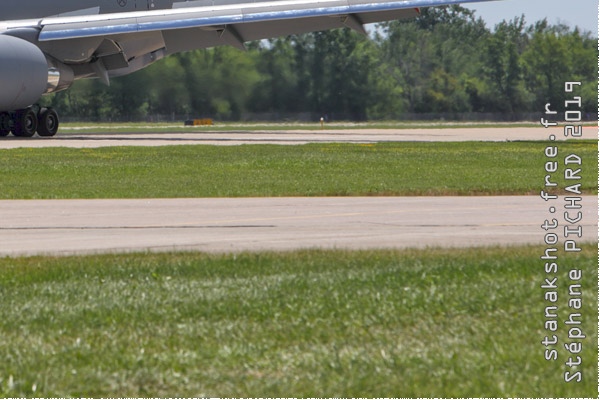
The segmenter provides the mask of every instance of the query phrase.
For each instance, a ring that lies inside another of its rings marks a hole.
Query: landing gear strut
[[[57,133],[59,125],[59,117],[55,110],[51,108],[42,108],[35,106],[24,109],[10,112],[0,112],[0,137],[4,137],[8,135],[12,132],[14,136],[21,137],[31,137],[37,132],[39,136],[46,137],[54,136]]]

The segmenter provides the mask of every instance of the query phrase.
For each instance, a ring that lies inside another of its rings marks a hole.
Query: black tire
[[[10,134],[11,129],[10,128],[10,123],[11,119],[9,113],[5,112],[0,112],[0,137],[4,137]]]
[[[13,132],[14,135],[20,137],[32,137],[36,133],[38,122],[37,116],[31,107],[27,109],[16,111],[15,122]]]
[[[49,137],[53,136],[57,133],[59,125],[59,118],[57,113],[51,108],[41,108],[38,118],[38,123],[37,132],[40,136],[45,137]]]

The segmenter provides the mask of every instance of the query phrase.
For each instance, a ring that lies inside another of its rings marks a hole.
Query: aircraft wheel
[[[28,108],[26,109],[17,111],[15,117],[13,133],[15,136],[22,137],[32,137],[35,133],[37,129],[38,122],[36,114],[32,108]]]
[[[0,112],[0,137],[4,137],[10,134],[10,125],[11,119],[9,113],[5,112]]]
[[[51,108],[41,108],[38,118],[38,124],[37,131],[39,136],[46,137],[54,136],[57,133],[59,125],[59,118],[57,113]]]

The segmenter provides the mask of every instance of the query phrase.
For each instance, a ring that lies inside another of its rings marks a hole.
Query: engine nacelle
[[[35,45],[23,39],[6,35],[0,35],[0,111],[6,111],[23,109],[37,102],[43,94],[65,89],[70,86],[73,81],[73,72],[71,68],[53,59],[48,59],[44,53]]]

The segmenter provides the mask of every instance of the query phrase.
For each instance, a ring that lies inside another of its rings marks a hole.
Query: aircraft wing
[[[109,76],[121,75],[135,71],[167,55],[179,52],[222,45],[231,45],[243,49],[243,42],[292,34],[296,34],[345,26],[364,33],[363,24],[414,17],[418,15],[420,7],[424,7],[481,1],[477,0],[406,0],[394,1],[372,0],[279,0],[267,2],[252,2],[214,6],[212,0],[196,0],[174,3],[174,8],[170,9],[63,17],[53,17],[24,21],[7,21],[0,24],[0,32],[33,41],[46,54],[61,62],[74,67],[76,77],[97,76],[107,82]]]
[[[235,28],[243,41],[248,41],[295,33],[345,26],[355,28],[359,25],[416,16],[420,7],[436,6],[460,3],[478,2],[482,0],[407,0],[395,1],[373,0],[293,0],[289,1],[253,2],[216,6],[203,6],[208,0],[197,0],[174,3],[174,9],[73,17],[44,19],[39,23],[42,27],[40,40],[57,40],[96,36],[106,36],[118,34],[133,34],[141,32],[167,31],[198,28],[217,28],[225,26]]]

